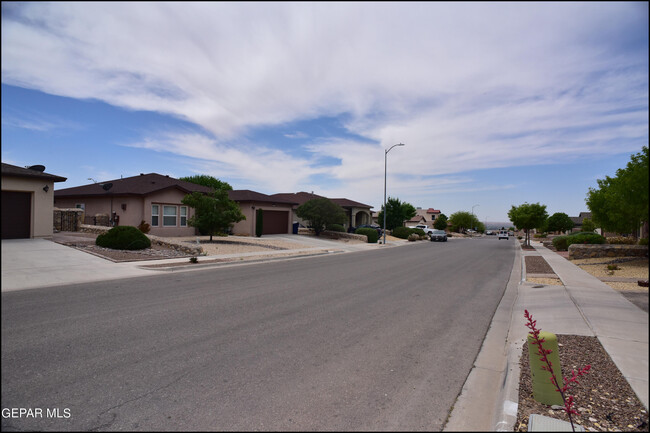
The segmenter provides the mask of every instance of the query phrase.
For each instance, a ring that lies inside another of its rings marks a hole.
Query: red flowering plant
[[[536,322],[528,311],[525,310],[525,317],[528,321],[526,325],[531,331],[530,333],[534,338],[532,344],[538,346],[538,355],[540,355],[540,360],[546,364],[541,367],[544,370],[549,372],[551,376],[550,380],[560,394],[564,403],[564,409],[568,416],[573,431],[575,431],[572,415],[580,415],[573,407],[574,401],[574,397],[566,393],[572,384],[579,384],[577,378],[584,375],[590,370],[591,366],[588,365],[582,369],[578,369],[578,371],[572,370],[571,377],[563,377],[563,387],[559,386],[558,380],[553,370],[552,364],[547,355],[553,352],[549,349],[544,349],[543,344],[546,340],[540,336],[541,329],[536,328]]]

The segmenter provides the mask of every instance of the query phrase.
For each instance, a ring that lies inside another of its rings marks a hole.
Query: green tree
[[[210,242],[215,234],[224,233],[235,223],[245,219],[238,204],[229,199],[227,189],[217,189],[210,195],[197,192],[187,195],[183,198],[182,203],[194,209],[194,215],[187,220],[190,226],[196,227],[202,232],[210,235]]]
[[[416,208],[412,205],[410,203],[402,202],[397,198],[388,197],[386,204],[387,211],[386,216],[386,229],[391,230],[403,226],[404,222],[414,217],[417,213]],[[384,221],[384,207],[382,204],[382,208],[378,214],[378,223],[383,227]]]
[[[641,224],[648,221],[649,180],[648,147],[644,146],[640,153],[631,155],[631,160],[624,169],[618,169],[614,178],[607,176],[603,179],[597,180],[598,188],[590,188],[586,199],[586,203],[592,214],[593,222],[598,225],[604,230],[623,234],[630,233],[636,235]]]
[[[441,213],[435,221],[433,225],[435,229],[442,230],[446,230],[447,228],[448,219],[446,215]]]
[[[454,213],[449,217],[449,221],[452,225],[452,230],[456,232],[463,232],[467,229],[470,229],[474,227],[478,227],[479,221],[477,217],[469,212],[463,211],[459,211]]]
[[[525,203],[519,206],[512,206],[510,211],[508,212],[508,216],[511,222],[519,229],[524,229],[526,233],[526,245],[530,246],[530,235],[529,230],[541,226],[547,218],[546,205],[541,205],[538,203],[529,204]]]
[[[570,217],[565,213],[558,212],[550,216],[547,221],[547,227],[548,231],[557,232],[555,231],[565,232],[571,230],[574,226],[574,224]]]
[[[581,232],[588,232],[590,233],[595,231],[596,227],[594,223],[591,219],[587,218],[584,218],[582,224]]]
[[[330,224],[344,224],[346,217],[344,209],[327,198],[322,197],[310,200],[299,206],[296,210],[296,215],[301,218],[309,222],[310,226],[314,229],[316,236],[319,236],[322,231]]]
[[[230,191],[233,190],[232,186],[226,182],[220,180],[211,176],[207,175],[195,175],[193,176],[182,177],[178,179],[184,181],[185,181],[204,186],[211,187],[216,190],[220,190],[221,189]]]

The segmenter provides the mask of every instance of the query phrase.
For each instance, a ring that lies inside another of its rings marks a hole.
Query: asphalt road
[[[440,430],[470,370],[507,283],[514,259],[514,243],[488,238],[435,243],[428,242],[367,252],[330,255],[298,260],[164,274],[160,276],[8,293],[2,293],[2,430]],[[21,417],[6,417],[8,409],[32,409]]]

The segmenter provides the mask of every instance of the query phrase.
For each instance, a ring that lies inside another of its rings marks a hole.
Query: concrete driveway
[[[137,267],[135,263],[114,263],[67,246],[61,245],[46,239],[15,239],[15,240],[1,240],[1,292],[40,287],[44,287],[87,282],[152,275],[155,271],[141,269]]]

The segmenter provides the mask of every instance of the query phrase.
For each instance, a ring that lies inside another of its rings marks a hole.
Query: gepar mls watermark
[[[69,408],[24,408],[2,408],[2,418],[7,419],[36,418],[50,418],[67,419],[71,417],[71,412]]]

